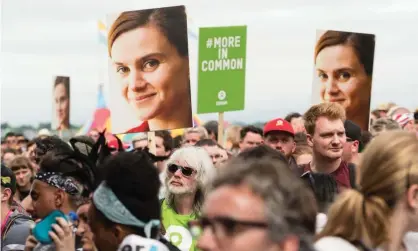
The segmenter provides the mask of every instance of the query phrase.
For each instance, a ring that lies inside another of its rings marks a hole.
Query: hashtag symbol
[[[212,38],[208,38],[208,41],[207,39],[206,44],[207,48],[211,48],[213,44],[213,39]]]

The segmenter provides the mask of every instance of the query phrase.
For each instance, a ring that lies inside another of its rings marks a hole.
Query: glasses
[[[192,237],[196,239],[200,237],[203,232],[205,228],[210,227],[213,229],[212,230],[217,237],[224,237],[228,236],[229,237],[233,235],[237,232],[239,228],[243,227],[260,228],[264,229],[268,227],[267,223],[263,222],[238,220],[229,217],[225,217],[215,217],[213,218],[203,217],[198,220],[192,221],[188,223],[190,234],[191,232]]]
[[[168,166],[168,170],[169,172],[174,174],[178,169],[181,169],[181,172],[184,176],[189,177],[194,173],[194,170],[191,168],[180,166],[175,164],[171,164]]]

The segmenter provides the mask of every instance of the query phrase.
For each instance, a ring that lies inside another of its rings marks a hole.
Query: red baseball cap
[[[269,121],[264,127],[263,134],[265,135],[270,132],[276,131],[285,132],[291,134],[293,137],[295,134],[292,125],[287,121],[283,119],[279,118]]]

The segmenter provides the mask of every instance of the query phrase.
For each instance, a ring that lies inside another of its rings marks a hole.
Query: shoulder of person
[[[418,246],[418,232],[409,232],[405,235],[404,242],[405,246],[406,246],[408,251],[413,250],[415,250]]]
[[[338,251],[359,251],[356,247],[346,240],[342,238],[338,237],[331,236],[327,236],[322,238],[315,242],[314,246],[317,251],[334,251],[336,247],[338,247]]]
[[[17,219],[13,222],[5,236],[4,240],[2,240],[2,251],[6,251],[11,250],[15,251],[18,250],[24,250],[27,237],[30,235],[30,232],[32,221],[27,219],[25,221],[22,216],[22,218]]]

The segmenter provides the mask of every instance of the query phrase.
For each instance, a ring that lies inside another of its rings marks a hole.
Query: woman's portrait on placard
[[[314,62],[315,62],[314,90],[313,97],[314,102],[336,102],[342,105],[346,111],[347,118],[355,123],[364,130],[368,130],[369,123],[370,109],[371,93],[373,74],[375,43],[375,35],[341,31],[326,30],[317,32],[317,43],[316,41]]]
[[[70,129],[70,77],[62,76],[57,76],[54,81],[53,88],[53,108],[52,129],[59,131],[64,131]]]
[[[189,59],[186,11],[184,6],[174,6],[161,8],[129,11],[119,14],[111,24],[108,35],[108,52],[110,60],[109,68],[110,100],[110,106],[112,121],[112,132],[117,133],[132,133],[192,127],[192,113],[190,92]]]

